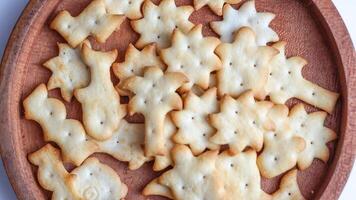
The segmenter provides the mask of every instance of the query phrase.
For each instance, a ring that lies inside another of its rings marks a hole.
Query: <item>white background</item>
[[[16,21],[28,1],[29,0],[0,0],[0,58],[2,56],[7,40]],[[356,1],[337,0],[333,0],[344,20],[348,28],[352,38],[355,46],[356,40]],[[15,200],[16,198],[14,193],[10,185],[3,167],[1,159],[0,161],[0,200]],[[356,193],[356,171],[354,168],[346,186],[339,200],[350,200],[355,199]],[[6,134],[5,132],[0,134]]]

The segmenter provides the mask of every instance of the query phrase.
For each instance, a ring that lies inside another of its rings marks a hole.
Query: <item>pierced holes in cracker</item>
[[[278,161],[278,158],[276,157],[274,157],[274,161]]]
[[[268,75],[272,76],[274,74],[272,72]]]
[[[156,18],[159,20],[162,18],[159,16]]]
[[[231,62],[228,64],[231,66],[234,64]]]
[[[91,176],[93,176],[93,173],[91,172],[88,174]]]
[[[314,92],[312,92],[312,96],[315,96],[317,94]]]
[[[238,131],[234,131],[234,134],[237,135],[238,133]]]
[[[288,196],[291,196],[291,193],[289,191]]]
[[[257,68],[257,64],[254,64],[253,67],[256,68]]]
[[[161,38],[160,35],[157,35],[157,39],[160,39]]]
[[[312,145],[315,143],[312,141],[309,143]]]
[[[247,182],[245,185],[245,188],[248,188],[249,184]]]
[[[203,137],[206,137],[206,133],[203,133]]]
[[[240,83],[240,86],[243,87],[245,85],[242,83]]]
[[[233,168],[234,166],[233,162],[232,164],[231,162],[230,167]]]

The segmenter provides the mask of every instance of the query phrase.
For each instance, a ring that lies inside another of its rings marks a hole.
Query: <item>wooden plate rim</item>
[[[350,37],[345,25],[331,0],[305,0],[306,5],[316,14],[319,22],[327,35],[328,39],[331,43],[332,50],[336,58],[342,91],[347,91],[342,94],[342,121],[339,140],[333,161],[327,176],[323,184],[316,195],[316,199],[337,199],[341,193],[354,163],[356,140],[354,136],[356,128],[356,123],[351,121],[356,119],[356,92],[356,74],[355,65],[356,67],[355,51]],[[31,192],[30,187],[26,185],[26,179],[20,172],[22,166],[18,165],[20,159],[15,152],[19,151],[17,143],[18,139],[15,134],[11,134],[16,130],[16,122],[9,117],[12,109],[19,109],[19,105],[13,105],[12,102],[11,90],[14,83],[12,77],[18,71],[17,66],[18,59],[21,54],[20,50],[27,38],[31,28],[44,7],[49,1],[54,7],[60,0],[30,0],[23,12],[13,31],[9,40],[3,56],[0,71],[0,88],[1,94],[0,115],[0,151],[4,166],[12,186],[16,194],[19,199],[36,199]]]

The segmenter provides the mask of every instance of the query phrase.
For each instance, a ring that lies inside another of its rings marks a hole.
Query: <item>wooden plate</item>
[[[306,78],[324,87],[341,93],[341,97],[333,114],[328,116],[326,124],[338,133],[338,140],[330,144],[331,156],[327,165],[316,159],[310,168],[298,174],[298,180],[302,193],[309,199],[337,199],[341,192],[348,176],[354,160],[355,146],[356,142],[354,138],[356,124],[355,119],[356,103],[356,87],[355,52],[347,31],[338,13],[330,0],[256,0],[258,11],[270,11],[278,15],[271,25],[279,34],[281,39],[288,42],[287,55],[300,55],[307,59],[310,63],[302,70]],[[10,39],[2,61],[1,74],[0,139],[1,153],[8,176],[19,199],[46,199],[52,194],[40,188],[36,180],[36,168],[27,161],[27,154],[39,149],[44,143],[41,130],[38,124],[24,119],[22,101],[38,84],[47,82],[51,72],[41,66],[46,60],[57,55],[56,42],[65,42],[56,32],[49,29],[48,25],[60,9],[68,9],[72,14],[76,15],[88,4],[89,0],[32,0],[26,8],[15,28]],[[113,167],[120,175],[125,183],[129,185],[130,192],[126,199],[146,199],[139,193],[152,178],[159,174],[151,172],[152,163],[147,164],[135,171],[129,171],[125,163],[119,162],[106,155],[95,155],[102,161]],[[95,49],[108,50],[115,48],[119,49],[119,60],[122,61],[125,50],[130,42],[134,42],[139,36],[132,31],[127,20],[118,32],[112,35],[105,45],[94,43]],[[207,25],[207,21],[220,20],[208,8],[205,7],[192,15],[190,19],[195,23],[204,23],[204,35],[215,35]],[[79,102],[66,105],[69,117],[80,119],[81,113]],[[277,189],[280,177],[270,180],[263,180],[263,188],[268,192],[272,192]],[[193,0],[176,0],[178,5],[191,3]],[[51,96],[60,98],[58,90],[50,91]],[[290,100],[287,105],[294,105],[298,100]],[[317,109],[308,106],[309,112]],[[158,196],[149,199],[164,199]]]

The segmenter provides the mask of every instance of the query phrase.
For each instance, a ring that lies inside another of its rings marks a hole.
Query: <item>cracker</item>
[[[174,162],[174,167],[159,177],[158,182],[163,185],[171,189],[172,194],[175,199],[219,199],[221,194],[218,190],[222,188],[217,186],[218,182],[213,180],[219,180],[214,177],[215,167],[215,162],[218,155],[218,151],[208,151],[202,154],[198,157],[194,157],[192,153],[189,148],[183,145],[176,145],[172,150],[172,154]]]
[[[127,194],[128,188],[125,184],[121,182],[120,178],[114,170],[108,166],[99,162],[98,158],[88,158],[81,166],[77,168],[72,171],[68,181],[69,186],[83,199],[107,200],[110,199],[123,199]]]
[[[194,0],[194,4],[195,10],[198,10],[203,7],[203,6],[208,5],[211,10],[216,14],[220,16],[223,14],[223,7],[225,3],[230,4],[236,4],[240,2],[242,0]]]
[[[65,10],[60,12],[55,18],[50,25],[50,27],[58,32],[72,47],[76,47],[82,42],[90,35],[95,37],[95,39],[101,43],[104,43],[106,40],[121,24],[124,21],[125,17],[121,15],[116,15],[108,14],[106,10],[104,0],[94,0],[76,17],[72,17],[70,13]]]
[[[265,131],[273,128],[273,124],[271,120],[268,119],[268,113],[273,104],[267,101],[255,101],[255,100],[251,91],[250,91],[243,94],[236,100],[229,96],[225,96],[221,101],[219,113],[210,115],[210,119],[212,126],[216,128],[217,130],[216,134],[211,137],[209,140],[219,145],[228,144],[232,153],[237,153],[243,151],[246,147],[250,147],[257,151],[261,150],[263,146],[263,135]]]
[[[45,67],[52,71],[52,75],[49,80],[47,85],[49,90],[60,88],[63,99],[70,103],[73,96],[73,90],[85,87],[89,84],[90,78],[90,74],[88,69],[82,60],[80,52],[81,46],[75,49],[71,48],[68,44],[62,43],[58,43],[59,51],[59,55],[51,59],[44,63]],[[83,41],[88,45],[91,44],[87,41]]]
[[[289,109],[284,105],[276,105],[270,110],[269,115],[270,119],[272,119],[275,125],[275,130],[264,133],[264,148],[262,152],[258,157],[257,162],[261,173],[264,177],[268,178],[272,178],[281,174],[285,172],[294,167],[297,163],[299,153],[305,150],[306,144],[303,138],[294,135],[293,129],[291,127],[288,119],[288,115]]]
[[[216,48],[220,43],[219,39],[212,37],[203,37],[202,32],[202,24],[196,26],[186,34],[178,29],[175,30],[172,37],[172,46],[168,48],[161,51],[161,56],[164,61],[167,65],[167,71],[174,72],[180,72],[185,74],[189,79],[189,83],[185,84],[181,89],[183,93],[191,89],[191,87],[195,84],[203,89],[207,89],[209,85],[209,80],[211,72],[218,70],[222,68],[221,62],[219,58],[214,52]]]
[[[175,28],[178,28],[184,32],[188,32],[194,25],[188,19],[191,14],[194,10],[192,6],[181,6],[177,7],[174,0],[161,0],[158,6],[153,3],[149,0],[146,0],[143,5],[143,18],[135,21],[131,21],[131,25],[135,32],[139,33],[140,37],[135,46],[139,48],[142,48],[148,44],[152,43],[156,43],[159,49],[166,48],[170,45],[171,41],[171,37]]]
[[[155,195],[166,197],[171,199],[175,199],[174,198],[170,189],[167,187],[163,185],[158,182],[158,178],[157,178],[153,180],[148,184],[146,185],[142,193],[142,194],[146,196]]]
[[[122,82],[129,77],[134,75],[139,76],[143,76],[143,69],[148,66],[155,66],[165,70],[166,67],[159,57],[156,52],[156,45],[153,44],[145,46],[143,50],[138,50],[131,44],[130,43],[126,51],[125,57],[125,61],[121,63],[113,63],[113,71],[116,76],[120,79],[120,83],[116,87],[119,94],[125,96],[130,95],[129,92],[122,89]]]
[[[163,152],[164,150],[164,155],[157,155],[156,154],[154,163],[153,168],[154,171],[160,171],[172,165],[173,163],[170,152],[173,147],[175,144],[172,139],[173,135],[177,132],[177,128],[176,127],[173,123],[168,113],[167,115],[164,122],[164,147]]]
[[[217,97],[217,92],[216,88],[212,88],[207,91],[200,97],[191,92],[188,93],[184,100],[184,109],[180,111],[176,111],[171,114],[173,121],[178,128],[178,132],[174,136],[173,138],[176,143],[189,145],[194,155],[197,155],[201,153],[206,149],[214,150],[219,149],[219,145],[218,145],[208,140],[215,133],[215,129],[209,124],[208,118],[209,114],[216,113],[219,108]]]
[[[144,72],[144,77],[134,76],[127,79],[123,82],[123,89],[129,90],[135,94],[135,95],[129,102],[128,108],[131,115],[135,113],[142,113],[145,118],[145,152],[146,156],[164,155],[166,153],[164,150],[164,121],[167,113],[172,110],[182,109],[182,101],[179,95],[175,91],[182,85],[187,82],[187,78],[181,73],[168,72],[164,73],[159,67],[147,67]]]
[[[230,152],[226,151],[220,154],[217,159],[216,164],[216,169],[220,175],[218,177],[223,180],[224,184],[224,200],[249,199],[260,199],[258,200],[267,199],[271,199],[270,195],[266,194],[261,188],[261,179],[259,171],[256,162],[257,155],[255,151],[251,150],[247,150],[247,151],[239,153],[235,155],[231,155]]]
[[[44,134],[44,138],[47,142],[51,141],[56,143],[61,149],[64,161],[68,162],[68,161],[78,166],[90,155],[98,150],[96,143],[88,139],[82,125],[79,121],[71,119],[66,119],[66,109],[64,104],[59,100],[52,98],[48,98],[48,92],[45,85],[41,84],[25,99],[23,103],[25,111],[25,118],[38,122],[42,127]]]
[[[120,15],[124,15],[130,19],[132,20],[134,19],[138,19],[142,17],[141,8],[142,3],[143,5],[144,0],[104,0],[106,7],[106,9],[109,14]]]
[[[295,135],[300,137],[304,139],[306,145],[304,150],[298,154],[298,168],[302,170],[306,169],[311,165],[314,158],[317,158],[325,162],[327,162],[329,158],[329,150],[326,144],[331,141],[336,139],[337,137],[336,133],[332,130],[324,126],[324,122],[328,113],[319,111],[320,112],[307,113],[304,108],[303,104],[298,104],[291,109],[289,119],[290,125]]]
[[[279,104],[283,104],[289,99],[295,97],[304,101],[312,105],[322,109],[330,113],[332,112],[335,105],[339,96],[339,94],[329,91],[305,79],[302,74],[302,69],[307,63],[307,61],[300,57],[295,57],[287,58],[285,54],[285,50],[286,42],[278,42],[272,46],[280,51],[280,53],[272,59],[269,65],[271,69],[269,78],[267,83],[265,87],[266,92],[270,97],[271,101]]]
[[[284,175],[280,183],[280,186],[278,190],[272,195],[273,199],[274,200],[284,200],[288,199],[293,200],[303,200],[305,199],[301,193],[297,182],[297,170],[293,170]]]
[[[70,187],[68,187],[68,180],[69,174],[66,169],[65,169],[61,160],[60,150],[56,149],[52,145],[48,144],[39,150],[33,153],[28,156],[29,161],[34,165],[38,166],[37,178],[40,185],[45,189],[53,192],[51,199],[56,200],[68,199],[69,200],[76,199],[80,199],[80,196]]]
[[[143,165],[143,164],[151,159],[144,156],[143,146],[144,142],[144,131],[145,129],[143,124],[130,124],[125,120],[121,120],[120,124],[117,130],[116,129],[111,138],[105,141],[98,141],[97,143],[99,146],[101,152],[106,153],[112,156],[118,160],[126,162],[129,162],[129,169],[133,170],[137,169]]]
[[[211,27],[217,34],[221,36],[220,39],[224,42],[232,42],[234,38],[234,34],[242,27],[248,27],[252,29],[256,34],[256,41],[257,45],[265,45],[269,42],[275,42],[279,40],[278,34],[269,27],[269,23],[273,20],[275,16],[273,13],[265,12],[257,12],[255,6],[255,1],[248,1],[242,5],[239,10],[235,10],[230,4],[226,4],[223,9],[223,21],[210,22]]]
[[[239,30],[236,35],[233,43],[223,43],[216,48],[216,52],[222,60],[223,68],[217,72],[217,80],[218,92],[220,96],[227,94],[233,97],[238,97],[243,92],[251,89],[255,96],[256,97],[262,99],[264,94],[263,89],[267,81],[269,72],[269,63],[273,56],[279,52],[272,47],[264,46],[259,46],[256,42],[256,34],[249,28],[244,27]]]
[[[125,113],[123,108],[120,104],[120,98],[115,89],[111,81],[110,72],[110,67],[117,57],[117,50],[107,52],[103,52],[92,50],[88,45],[84,44],[82,50],[82,57],[85,64],[89,67],[91,74],[91,80],[88,87],[76,90],[74,94],[78,101],[82,104],[83,116],[83,122],[88,135],[97,140],[105,140],[111,137],[113,133],[118,127],[120,120],[124,117]]]

